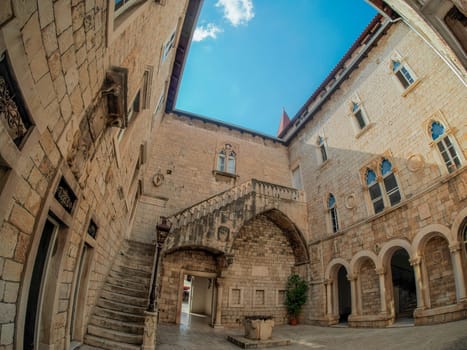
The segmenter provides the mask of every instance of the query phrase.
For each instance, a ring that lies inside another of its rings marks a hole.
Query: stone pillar
[[[417,303],[417,308],[419,309],[423,309],[425,308],[424,287],[422,276],[421,265],[421,256],[417,256],[410,260],[410,263],[414,270],[416,287]]]
[[[331,280],[327,280],[326,282],[325,280],[326,296],[326,315],[329,317],[333,316],[333,312],[332,305],[333,305],[332,300],[332,287],[333,285]]]
[[[223,297],[224,279],[219,277],[216,280],[217,293],[216,296],[216,304],[215,321],[213,327],[216,328],[221,328],[222,326],[221,320],[222,310],[222,299]]]
[[[466,298],[466,292],[464,276],[462,265],[461,249],[462,247],[460,242],[457,242],[449,246],[451,254],[452,263],[456,289],[456,298],[457,302],[458,302]]]
[[[358,315],[359,313],[357,301],[357,276],[353,275],[348,275],[347,277],[350,283],[351,291],[351,314],[354,315]]]
[[[386,276],[385,271],[383,268],[376,270],[377,275],[378,273],[379,279],[380,294],[381,312],[383,314],[387,313],[386,291],[386,287],[385,278]]]
[[[143,339],[143,343],[141,349],[144,350],[151,350],[155,349],[156,344],[157,322],[158,315],[158,311],[153,312],[145,311],[145,319]]]

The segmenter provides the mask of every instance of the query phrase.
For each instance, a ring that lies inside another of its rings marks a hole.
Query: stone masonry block
[[[70,0],[57,0],[54,5],[54,10],[55,20],[57,28],[57,33],[60,34],[70,27],[72,23],[71,10],[71,4]]]
[[[16,204],[13,208],[9,219],[10,223],[16,227],[20,230],[26,233],[32,233],[34,225],[34,217],[25,209]]]
[[[14,335],[14,323],[11,323],[7,324],[2,324],[1,327],[1,333],[0,344],[3,345],[9,345],[13,343]]]
[[[40,23],[41,28],[43,28],[49,24],[54,20],[54,16],[53,9],[52,0],[38,0],[39,17]]]
[[[13,322],[15,318],[16,312],[16,305],[7,303],[0,302],[0,324],[4,324],[6,323]]]
[[[0,232],[0,239],[1,243],[0,246],[0,256],[9,258],[13,257],[13,253],[17,243],[18,237],[18,231],[16,228],[5,222],[4,223]]]
[[[3,275],[3,279],[7,281],[20,281],[23,265],[12,260],[7,259],[5,261]]]

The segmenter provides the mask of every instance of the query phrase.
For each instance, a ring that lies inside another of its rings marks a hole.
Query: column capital
[[[376,274],[381,275],[385,275],[386,271],[385,268],[381,267],[382,268],[379,268],[375,270]]]
[[[347,278],[350,282],[355,281],[358,279],[358,274],[347,274]]]
[[[411,266],[416,266],[421,264],[422,257],[417,255],[418,256],[415,256],[411,259],[409,261]]]
[[[462,246],[461,242],[455,242],[450,245],[449,246],[450,252],[453,254],[461,252]]]

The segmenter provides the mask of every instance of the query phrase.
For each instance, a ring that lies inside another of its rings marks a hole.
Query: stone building
[[[403,317],[413,317],[415,324],[446,322],[467,317],[466,120],[465,32],[459,29],[465,21],[464,1],[369,1],[381,11],[291,121],[284,113],[277,138],[174,109],[175,100],[201,1],[141,0],[106,1],[102,0],[1,1],[0,7],[0,350],[43,348],[66,349],[84,343],[103,348],[132,349],[143,348],[152,349],[157,321],[180,323],[187,280],[194,291],[191,297],[191,311],[206,314],[214,327],[235,327],[249,314],[271,314],[279,324],[288,321],[283,303],[285,282],[293,271],[309,281],[309,300],[301,317],[303,322],[324,325],[347,321],[350,326],[384,327]],[[166,240],[155,245],[156,235],[170,228],[159,217],[168,217],[171,227]],[[154,306],[149,296],[159,295]]]

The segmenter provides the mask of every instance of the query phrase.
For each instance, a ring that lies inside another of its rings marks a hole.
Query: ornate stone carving
[[[69,213],[72,211],[74,204],[76,200],[76,196],[73,192],[70,187],[66,182],[63,177],[62,178],[58,186],[54,196],[55,198],[65,210]]]
[[[90,157],[92,150],[93,143],[89,128],[88,120],[84,117],[80,124],[79,130],[76,131],[73,137],[73,141],[70,147],[67,158],[67,163],[69,166],[76,179],[79,180],[83,174],[86,167],[86,162]]]
[[[349,209],[352,209],[356,207],[356,201],[355,194],[351,193],[353,194],[348,195],[345,199],[345,207]]]
[[[425,163],[423,158],[422,155],[418,154],[412,154],[414,155],[410,155],[407,160],[407,167],[409,171],[414,172],[415,172],[423,168]]]
[[[127,95],[128,69],[121,67],[112,67],[112,69],[107,72],[105,81],[101,91],[102,96],[107,96],[107,125],[114,127],[118,127],[123,129],[127,127],[128,121]]]
[[[159,172],[154,175],[152,181],[155,187],[157,187],[161,186],[164,182],[165,179],[163,174],[162,174],[160,170],[159,171]]]
[[[4,121],[8,133],[15,143],[17,145],[19,145],[26,134],[30,125],[29,117],[24,107],[23,106],[24,104],[18,88],[12,78],[5,55],[1,55],[0,58],[0,120]]]
[[[219,226],[218,231],[218,240],[223,241],[221,242],[226,242],[229,238],[230,230],[228,227],[224,226]]]

